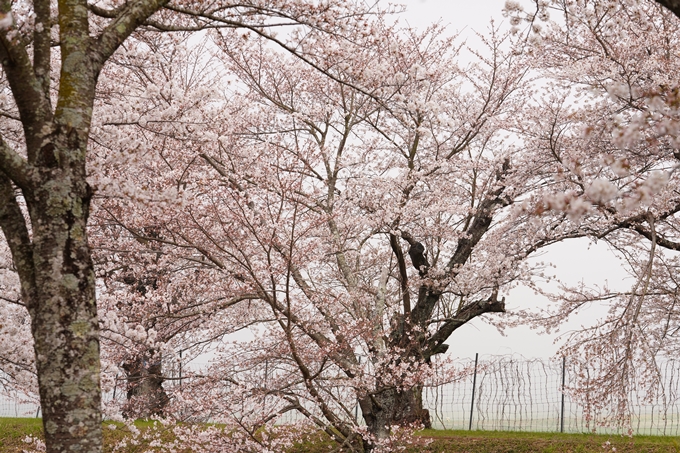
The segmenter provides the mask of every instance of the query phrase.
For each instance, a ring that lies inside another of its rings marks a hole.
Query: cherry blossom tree
[[[575,3],[557,2],[539,2],[535,13],[523,16],[521,5],[509,1],[506,9],[518,27],[524,19],[532,23],[528,39],[536,68],[545,79],[546,93],[536,97],[537,113],[519,130],[528,146],[539,151],[558,178],[535,195],[534,209],[539,214],[552,209],[580,218],[583,228],[593,239],[606,241],[632,277],[629,290],[613,290],[605,285],[565,287],[557,294],[549,294],[555,304],[538,318],[537,323],[554,329],[571,316],[594,304],[607,306],[609,314],[583,330],[569,336],[563,354],[583,357],[581,377],[591,390],[589,397],[600,405],[614,398],[618,410],[613,416],[620,422],[627,423],[631,392],[644,387],[652,397],[659,389],[660,373],[657,361],[674,356],[678,346],[676,340],[676,274],[678,243],[678,132],[677,81],[673,78],[679,63],[677,57],[678,19],[654,2],[637,1],[623,2],[588,1]]]
[[[174,31],[221,27],[242,27],[262,36],[268,36],[271,19],[280,24],[298,25],[311,32],[327,31],[339,35],[347,34],[350,20],[360,14],[360,8],[345,2],[333,2],[320,5],[302,1],[279,2],[211,3],[184,1],[142,0],[131,2],[88,2],[81,0],[3,2],[0,6],[2,22],[0,59],[3,67],[4,87],[2,135],[0,146],[0,224],[10,249],[21,286],[21,299],[30,315],[42,409],[48,451],[65,451],[69,449],[101,451],[99,333],[95,294],[95,277],[88,243],[87,226],[93,192],[87,180],[88,146],[98,79],[106,63],[126,39],[137,30]],[[289,37],[303,39],[305,33],[299,29]]]
[[[590,368],[597,364],[599,377],[588,376],[605,395],[620,395],[621,403],[634,385],[653,381],[655,366],[649,360],[672,349],[674,290],[669,281],[675,260],[658,249],[676,249],[673,233],[677,203],[667,182],[673,179],[675,114],[671,70],[672,39],[649,50],[649,32],[663,30],[666,38],[674,33],[670,17],[651,4],[610,4],[591,2],[563,11],[569,30],[553,23],[546,32],[540,29],[541,4],[532,21],[531,49],[539,70],[551,79],[544,96],[536,97],[536,108],[523,110],[522,121],[508,122],[507,110],[492,108],[513,103],[480,96],[488,110],[471,107],[446,111],[447,99],[463,98],[448,91],[460,73],[445,73],[437,80],[433,62],[392,54],[410,46],[391,37],[362,56],[351,55],[331,41],[323,52],[331,80],[319,79],[288,61],[284,71],[266,46],[233,46],[234,38],[223,36],[230,69],[251,90],[234,97],[242,123],[220,131],[216,149],[198,151],[199,159],[179,166],[185,176],[200,171],[204,194],[191,216],[126,226],[134,241],[177,246],[196,252],[203,264],[241,284],[238,290],[269,306],[273,319],[255,343],[237,353],[227,349],[213,373],[190,387],[195,393],[227,372],[238,384],[271,399],[263,419],[294,409],[324,428],[340,442],[370,448],[396,424],[428,421],[418,397],[432,357],[446,349],[443,343],[456,328],[479,314],[505,309],[496,296],[501,287],[527,274],[507,272],[530,253],[559,239],[587,235],[607,241],[625,257],[636,282],[628,293],[572,287],[560,295],[558,310],[539,322],[552,328],[590,301],[612,301],[611,316],[574,338],[567,350],[585,352]],[[520,134],[526,147],[523,154],[488,156],[502,146],[497,134],[504,129]],[[370,431],[364,434],[352,419],[353,401],[357,399]],[[264,368],[273,382],[255,386],[252,372]],[[457,139],[465,143],[449,157],[439,153]],[[459,83],[484,93],[478,77]],[[443,205],[442,201],[469,207],[465,214]],[[124,284],[140,288],[137,275]],[[527,225],[522,223],[538,213],[542,218]],[[481,112],[474,121],[460,113]],[[420,36],[410,40],[429,49]],[[144,129],[149,125],[144,119],[133,122]],[[389,70],[375,64],[386,58]],[[465,150],[470,161],[457,161]],[[623,32],[619,25],[634,17]],[[640,236],[650,241],[641,248]],[[206,408],[211,401],[197,398]]]
[[[149,39],[131,41],[118,53],[102,75],[102,84],[118,79],[130,80],[119,92],[110,91],[100,100],[102,109],[110,102],[110,97],[135,100],[133,107],[94,116],[98,121],[92,131],[94,164],[98,170],[98,195],[95,200],[91,234],[101,291],[99,302],[103,323],[104,355],[112,373],[126,375],[129,400],[125,413],[137,416],[147,416],[162,409],[169,401],[161,383],[168,376],[160,364],[178,360],[177,351],[183,351],[182,361],[186,362],[217,339],[246,326],[261,313],[244,303],[243,310],[236,304],[254,299],[235,277],[226,278],[201,248],[173,247],[177,240],[192,231],[188,224],[176,221],[182,211],[196,209],[192,194],[203,190],[195,178],[203,177],[196,170],[196,164],[202,162],[199,154],[217,147],[216,125],[234,121],[233,113],[222,91],[229,83],[216,68],[209,41],[198,42],[190,37],[183,41],[157,34]]]
[[[171,245],[215,275],[213,281],[225,282],[224,293],[242,298],[261,315],[253,343],[221,346],[219,360],[187,386],[184,396],[214,414],[230,412],[223,402],[229,399],[224,381],[261,399],[260,424],[293,410],[315,423],[341,444],[368,451],[386,440],[393,425],[427,424],[419,390],[431,374],[430,361],[447,349],[445,342],[457,328],[479,315],[505,311],[505,301],[497,295],[510,284],[532,277],[523,260],[532,252],[559,239],[583,234],[579,226],[561,213],[538,224],[523,200],[544,184],[544,162],[515,148],[504,134],[519,127],[515,122],[524,104],[526,64],[508,38],[494,31],[486,40],[491,56],[463,69],[456,64],[456,45],[435,27],[423,34],[376,27],[360,46],[349,48],[331,40],[306,39],[297,50],[305,55],[310,47],[324,56],[326,75],[276,52],[260,40],[238,39],[228,30],[216,36],[228,71],[236,80],[225,104],[233,121],[210,124],[218,138],[202,145],[193,160],[169,146],[163,157],[185,192],[183,210],[136,217],[127,211],[102,213],[102,218],[126,229],[130,244],[145,243],[153,250]],[[139,176],[151,181],[165,172],[151,166]],[[367,427],[361,428],[352,411],[358,403]],[[137,282],[149,266],[144,264],[130,281]],[[136,119],[129,123],[146,130],[150,123]],[[250,406],[239,413],[254,414]]]
[[[338,442],[355,444],[357,430],[348,414],[347,404],[328,383],[341,378],[354,380],[354,391],[370,436],[362,438],[363,448],[370,448],[375,439],[387,438],[391,426],[430,422],[422,406],[420,390],[431,357],[446,350],[442,344],[457,327],[478,315],[505,310],[492,284],[460,291],[457,309],[452,294],[443,295],[471,251],[489,227],[492,212],[508,203],[500,198],[503,188],[496,185],[510,172],[501,155],[493,155],[494,128],[484,128],[486,122],[507,113],[505,101],[519,90],[521,74],[511,57],[498,55],[502,68],[480,68],[476,76],[485,82],[487,98],[473,99],[464,107],[444,104],[444,99],[461,99],[458,91],[465,78],[456,68],[451,40],[437,40],[435,30],[423,36],[412,35],[403,40],[390,34],[387,48],[371,47],[364,55],[354,56],[341,77],[358,81],[370,96],[315,77],[308,71],[291,71],[272,63],[278,58],[261,46],[239,48],[221,46],[231,59],[230,68],[249,86],[248,100],[260,109],[258,118],[273,118],[269,123],[253,122],[246,135],[206,161],[224,174],[250,174],[245,168],[232,168],[230,163],[247,157],[238,149],[257,149],[259,174],[238,183],[246,193],[265,191],[247,215],[255,215],[259,226],[249,229],[264,247],[250,256],[275,256],[279,274],[273,284],[271,273],[245,262],[245,270],[259,287],[277,319],[278,331],[270,340],[286,346],[270,359],[287,357],[284,370],[293,367],[304,383],[303,396],[317,403],[319,413],[334,429]],[[464,165],[456,159],[468,147],[475,149],[465,158],[484,160],[490,173],[480,174],[479,198],[467,201],[476,212],[461,204],[469,218],[466,232],[460,212],[436,201],[445,190],[453,198],[460,193],[454,171]],[[459,245],[457,258],[444,258],[460,233],[474,237],[468,249]],[[286,400],[300,412],[306,411],[297,394]],[[504,80],[494,87],[488,74],[496,69]],[[480,124],[460,114],[466,106]],[[432,324],[440,300],[440,320]],[[340,63],[348,56],[331,54]],[[267,205],[282,206],[273,213]]]

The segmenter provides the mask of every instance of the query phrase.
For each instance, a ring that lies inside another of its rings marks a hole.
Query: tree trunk
[[[162,364],[160,360],[156,358],[149,359],[145,357],[138,357],[127,362],[122,366],[126,373],[127,383],[127,401],[126,406],[123,411],[123,415],[127,418],[148,418],[155,415],[162,416],[165,408],[169,402],[169,398],[162,385],[164,381],[162,374]]]
[[[85,122],[76,127],[52,124],[41,128],[39,136],[27,134],[28,154],[35,157],[35,165],[21,163],[14,168],[15,186],[11,183],[6,170],[0,170],[0,224],[12,253],[14,263],[20,276],[22,296],[30,315],[47,453],[73,451],[93,453],[102,451],[99,340],[94,271],[88,244],[86,229],[92,192],[86,180],[85,156],[89,123]],[[22,198],[27,207],[30,225],[21,208]],[[22,197],[18,196],[16,186],[20,186]]]
[[[16,150],[0,136],[0,225],[7,240],[21,283],[21,293],[30,314],[47,452],[76,452],[99,453],[102,448],[99,340],[94,273],[86,232],[91,191],[86,178],[86,157],[97,78],[105,62],[135,29],[165,4],[167,0],[140,0],[115,10],[116,17],[96,36],[91,35],[88,2],[84,0],[59,0],[56,17],[49,0],[33,0],[27,14],[34,15],[36,26],[33,33],[24,35],[11,24],[0,25],[0,63],[16,104],[24,132],[25,154]],[[55,109],[52,102],[51,75],[59,68],[58,95]],[[56,29],[58,34],[60,68],[54,67],[51,51]],[[0,12],[10,18],[14,2],[1,1]],[[30,218],[29,225],[21,208],[24,201]]]
[[[396,426],[411,427],[415,425],[420,425],[426,428],[431,428],[430,412],[422,406],[422,386],[417,386],[410,389],[402,390],[390,388],[371,394],[359,399],[359,404],[369,432],[378,442],[389,437],[391,427]],[[371,451],[374,446],[369,442],[364,445],[365,451]]]
[[[91,191],[85,179],[84,169],[54,168],[41,171],[41,182],[26,196],[33,230],[32,258],[36,285],[23,293],[28,295],[27,305],[32,318],[32,329],[42,409],[45,438],[48,452],[82,451],[91,452],[101,451],[101,414],[99,340],[94,274],[86,233]],[[72,148],[65,152],[83,152]]]

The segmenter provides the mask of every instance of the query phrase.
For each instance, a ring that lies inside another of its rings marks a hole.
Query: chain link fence
[[[626,427],[611,425],[610,420],[615,408],[600,408],[596,411],[589,407],[587,391],[581,393],[579,398],[572,397],[570,390],[576,372],[569,360],[526,359],[520,356],[480,356],[470,359],[457,361],[461,366],[472,371],[445,385],[425,387],[423,394],[423,404],[430,412],[433,427],[439,429],[454,429],[565,432],[579,433],[588,432],[612,433],[625,432],[630,428],[634,434],[680,436],[680,361],[670,360],[660,365],[659,372],[662,391],[651,400],[643,398],[637,390],[631,392],[629,401],[630,421]],[[39,406],[24,399],[0,397],[0,417],[35,417],[40,415]],[[164,385],[168,387],[182,385],[182,368],[167,369],[169,379]],[[125,380],[119,376],[116,393],[104,395],[104,399],[125,399]],[[281,423],[295,421],[300,415],[289,413],[280,418]]]

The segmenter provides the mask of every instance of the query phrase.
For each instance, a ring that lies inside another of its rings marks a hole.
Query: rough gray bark
[[[148,418],[152,416],[163,416],[166,407],[170,400],[162,385],[164,381],[162,373],[162,362],[156,357],[144,357],[140,356],[123,363],[123,368],[126,374],[127,386],[127,403],[122,414],[127,418]]]
[[[99,335],[95,296],[94,275],[86,231],[92,192],[86,180],[86,154],[97,78],[103,64],[130,33],[166,2],[152,0],[133,2],[119,11],[119,15],[96,39],[90,36],[87,4],[86,0],[60,0],[58,20],[61,62],[57,103],[54,109],[50,101],[51,43],[49,25],[32,34],[32,42],[21,34],[0,30],[0,60],[19,112],[26,143],[24,152],[15,150],[0,138],[0,226],[7,240],[20,277],[22,296],[30,314],[47,452],[77,451],[98,453],[102,447],[100,393]],[[34,0],[36,22],[50,24],[50,0]],[[5,0],[0,3],[0,11],[7,14],[12,2]],[[20,199],[25,200],[28,218],[20,210]]]
[[[365,396],[359,399],[359,404],[369,432],[378,439],[385,439],[390,435],[389,426],[403,426],[419,424],[426,428],[431,428],[431,422],[429,411],[423,409],[422,398],[422,386],[417,386],[406,390],[399,390],[392,387],[386,388],[370,395]],[[373,446],[366,444],[363,449],[370,450]]]

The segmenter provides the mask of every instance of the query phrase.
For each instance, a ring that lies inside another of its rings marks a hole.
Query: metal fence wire
[[[36,417],[40,415],[40,408],[37,404],[24,401],[18,399],[0,396],[0,417],[6,417],[19,418]]]
[[[569,390],[575,382],[576,371],[575,364],[568,359],[549,360],[543,359],[529,359],[519,356],[478,356],[474,358],[456,360],[461,368],[471,370],[448,384],[424,387],[422,404],[429,410],[433,427],[438,429],[567,432],[625,433],[676,436],[680,435],[680,360],[669,360],[659,365],[660,391],[652,398],[644,398],[643,389],[630,390],[628,424],[612,424],[610,420],[615,410],[614,401],[607,402],[596,411],[589,407],[589,392],[582,389],[577,398]],[[0,395],[0,417],[36,417],[40,414],[38,405]],[[168,387],[182,386],[182,368],[167,366],[168,378],[164,385]],[[116,393],[103,395],[104,399],[125,399],[124,380],[120,379]],[[290,423],[300,418],[301,414],[287,413],[280,419],[279,423]],[[359,410],[356,415],[361,422],[361,415]]]
[[[541,360],[530,360],[512,357],[498,356],[479,360],[474,372],[458,381],[440,386],[426,388],[424,394],[424,404],[430,411],[433,426],[437,428],[456,429],[531,431],[585,431],[576,420],[583,418],[572,401],[565,398],[565,418],[562,417],[563,390],[562,377],[562,364]],[[567,421],[566,414],[571,415]]]
[[[634,389],[629,393],[628,416],[629,423],[620,424],[612,423],[612,416],[615,412],[614,401],[605,402],[604,406],[596,410],[588,406],[589,394],[587,389],[581,391],[578,397],[572,396],[569,389],[575,375],[575,366],[567,359],[554,360],[536,359],[526,359],[520,356],[487,356],[474,358],[478,361],[472,373],[448,384],[426,388],[423,395],[423,404],[430,412],[433,427],[440,429],[506,430],[513,431],[628,433],[652,435],[680,435],[680,361],[670,360],[660,365],[661,392],[652,399],[644,399],[641,389]]]

